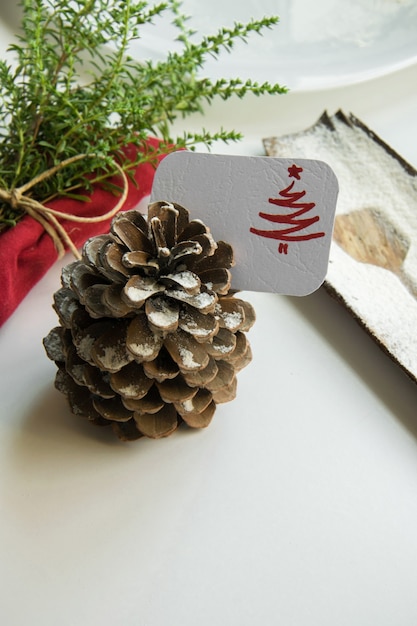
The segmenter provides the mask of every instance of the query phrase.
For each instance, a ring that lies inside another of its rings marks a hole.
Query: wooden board
[[[325,112],[315,125],[304,131],[281,137],[271,137],[263,140],[267,156],[320,159],[330,164],[338,179],[340,188],[328,272],[324,286],[333,296],[337,297],[391,358],[400,365],[413,381],[417,383],[417,171],[355,116],[338,112],[331,117]]]

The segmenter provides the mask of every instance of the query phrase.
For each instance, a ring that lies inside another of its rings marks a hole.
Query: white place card
[[[191,219],[201,219],[210,229],[216,241],[223,240],[234,246],[236,264],[232,271],[233,276],[232,285],[233,289],[273,292],[281,294],[303,296],[315,291],[324,281],[327,270],[338,191],[337,180],[329,165],[319,160],[237,156],[177,151],[165,157],[157,168],[150,201],[168,201],[180,204],[189,210]]]

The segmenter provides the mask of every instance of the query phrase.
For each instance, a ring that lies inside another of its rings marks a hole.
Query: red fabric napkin
[[[42,277],[57,259],[57,254],[53,241],[40,224],[30,216],[24,216],[17,225],[3,232],[0,236],[0,326],[6,321],[29,291]],[[98,187],[91,193],[91,202],[84,202],[62,198],[50,202],[48,206],[59,211],[87,217],[104,214],[117,204],[118,198]],[[155,169],[151,163],[142,163],[137,168],[135,174],[136,185],[129,180],[128,194],[122,210],[133,209],[151,190]],[[63,220],[59,220],[76,246],[81,247],[87,239],[95,235],[108,232],[110,220],[89,224],[84,224]],[[132,159],[138,148],[129,145],[125,151]],[[151,149],[158,146],[158,140],[150,138],[147,143]]]

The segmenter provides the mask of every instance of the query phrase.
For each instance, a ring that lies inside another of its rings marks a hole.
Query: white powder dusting
[[[77,344],[77,351],[78,355],[86,361],[89,362],[91,361],[91,352],[93,345],[97,338],[96,337],[92,337],[89,335],[84,336]]]
[[[163,298],[155,298],[151,303],[154,309],[147,311],[147,316],[149,321],[156,326],[162,329],[174,326],[178,320],[179,311],[178,310],[178,306],[172,306]]]
[[[181,346],[178,349],[178,351],[180,356],[184,367],[188,368],[186,369],[191,369],[200,368],[201,364],[195,361],[193,353],[189,350]]]
[[[197,308],[204,308],[211,305],[214,301],[214,297],[210,294],[205,292],[195,295],[193,301],[195,304],[196,302]]]
[[[167,275],[167,279],[168,278],[174,281],[180,285],[185,289],[194,289],[200,286],[200,280],[196,275],[189,271],[182,271],[174,274]]]
[[[234,351],[233,350],[235,346],[233,345],[217,344],[213,344],[213,348],[217,353],[224,354],[224,355],[232,351]]]
[[[210,328],[206,328],[200,327],[198,328],[194,328],[192,334],[196,337],[202,338],[210,336],[210,335],[214,331]]]
[[[144,358],[149,357],[155,352],[155,346],[150,344],[141,343],[137,343],[131,342],[129,345],[129,347],[133,353],[137,356]]]
[[[84,369],[84,365],[80,364],[72,367],[72,374],[73,376],[76,380],[85,384]]]
[[[185,302],[198,309],[201,310],[207,309],[213,305],[216,299],[215,295],[207,292],[203,292],[198,294],[192,295],[186,293],[185,291],[172,289],[174,290],[167,290],[166,295],[175,299]]]
[[[65,357],[63,352],[61,338],[58,334],[51,332],[48,337],[47,349],[53,360],[60,361],[64,361]]]
[[[110,371],[118,371],[125,364],[124,353],[121,349],[120,343],[113,346],[107,346],[103,348],[103,352],[100,359],[106,369]]]
[[[126,294],[130,301],[134,303],[141,302],[149,297],[154,293],[157,293],[161,289],[148,289],[140,288],[132,286],[128,286],[126,290]]]
[[[177,316],[174,311],[153,311],[148,314],[149,321],[160,328],[168,327],[175,323]]]
[[[118,390],[120,394],[126,397],[127,398],[133,398],[137,396],[139,391],[139,389],[136,385],[132,384],[128,384],[124,386],[120,386]]]
[[[127,283],[125,287],[125,294],[132,303],[138,303],[144,301],[149,297],[165,289],[163,285],[159,284],[154,279],[137,276],[133,276]]]
[[[182,408],[187,412],[192,412],[194,409],[193,401],[192,399],[188,399],[182,403]]]
[[[242,324],[243,320],[242,314],[238,311],[228,313],[223,311],[222,318],[226,328],[230,330],[236,329]]]
[[[194,330],[198,328],[197,322],[190,316],[182,315],[181,318],[182,327],[187,329],[190,330]]]
[[[211,326],[205,327],[198,324],[191,315],[182,314],[180,321],[180,327],[187,332],[197,337],[201,338],[208,337],[214,332],[214,328],[215,324],[214,323],[212,328]]]
[[[135,302],[139,302],[146,298],[145,291],[134,287],[130,287],[126,289],[126,294],[130,301]]]

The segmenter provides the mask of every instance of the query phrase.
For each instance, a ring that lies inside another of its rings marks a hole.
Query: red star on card
[[[289,176],[290,177],[297,178],[295,179],[300,180],[300,174],[303,170],[303,168],[298,166],[294,164],[288,168]]]

